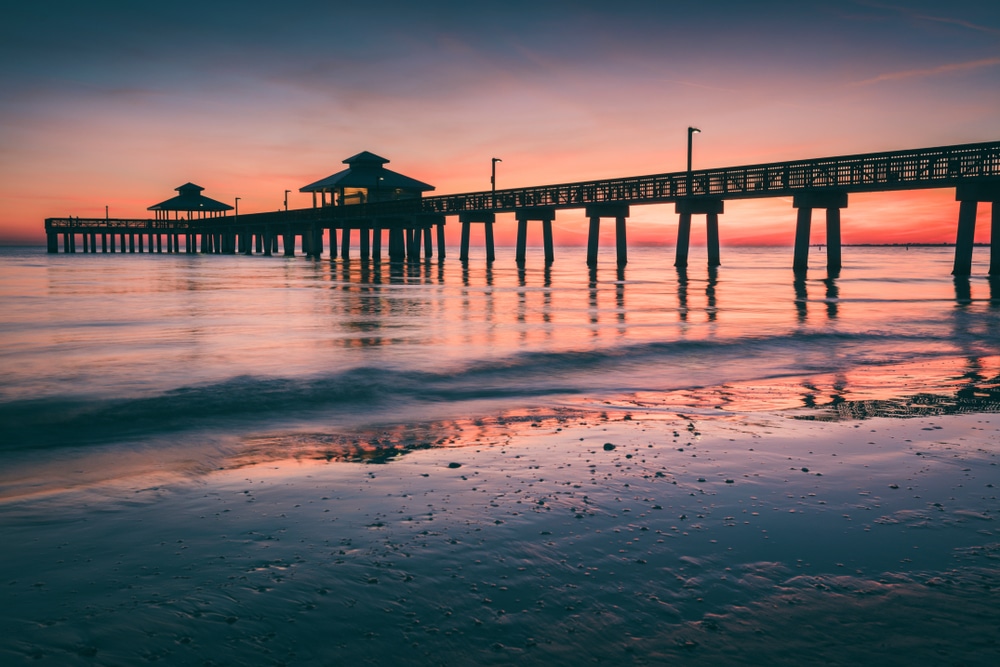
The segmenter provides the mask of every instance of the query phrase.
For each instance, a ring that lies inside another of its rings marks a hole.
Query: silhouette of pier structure
[[[82,236],[82,252],[97,252],[97,237],[101,238],[101,252],[115,252],[115,237],[120,251],[143,252],[143,238],[148,239],[148,252],[162,252],[165,243],[166,252],[188,252],[271,255],[280,251],[293,257],[298,243],[306,256],[319,258],[324,252],[324,236],[329,238],[331,259],[337,257],[339,232],[341,257],[349,257],[353,233],[358,235],[361,258],[381,260],[384,237],[391,262],[433,257],[436,235],[437,257],[445,257],[444,228],[448,217],[457,217],[461,230],[460,260],[468,261],[472,225],[483,225],[487,262],[495,261],[494,228],[497,213],[513,213],[517,224],[515,259],[520,264],[526,262],[527,224],[541,222],[545,264],[555,261],[551,227],[558,211],[582,208],[589,219],[587,263],[596,266],[600,221],[614,218],[618,266],[627,264],[627,222],[632,206],[673,203],[679,218],[674,266],[688,266],[692,216],[706,215],[708,265],[720,265],[720,220],[726,200],[773,197],[791,198],[796,210],[793,269],[806,270],[813,209],[826,209],[827,270],[833,274],[841,269],[841,214],[851,194],[954,187],[959,205],[953,274],[970,275],[978,204],[992,203],[991,241],[1000,238],[1000,141],[791,161],[436,196],[422,196],[433,187],[384,168],[387,159],[365,152],[344,160],[349,168],[299,190],[313,193],[313,208],[227,216],[228,209],[200,215],[204,208],[184,209],[187,217],[170,220],[168,210],[153,220],[119,219],[48,218],[45,222],[49,252],[58,253],[60,235],[64,252],[77,252],[76,236]],[[1000,242],[991,242],[990,275],[1000,275]]]

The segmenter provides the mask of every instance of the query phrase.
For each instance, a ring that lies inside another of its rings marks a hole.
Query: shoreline
[[[928,651],[969,664],[990,664],[998,654],[1000,537],[994,527],[1000,418],[982,414],[830,422],[797,420],[781,413],[679,411],[669,406],[607,406],[602,410],[524,411],[484,418],[354,434],[353,441],[302,437],[289,454],[289,439],[268,435],[225,466],[173,482],[89,490],[0,505],[8,543],[3,576],[16,614],[4,615],[2,652],[8,660],[47,664],[127,664],[153,659],[179,663],[199,659],[267,664],[334,660],[402,664],[569,664],[592,658],[641,665],[674,658],[692,664],[796,664],[838,656],[841,664],[912,664]]]

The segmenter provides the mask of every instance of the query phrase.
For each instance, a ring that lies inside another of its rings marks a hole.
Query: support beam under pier
[[[989,202],[992,207],[991,215],[990,262],[989,275],[1000,275],[1000,213],[997,208],[1000,201],[1000,179],[992,179],[959,186],[956,191],[956,199],[960,204],[954,264],[952,274],[956,276],[971,276],[976,222],[979,202]]]
[[[467,262],[469,258],[470,228],[472,223],[483,223],[485,227],[486,258],[487,264],[495,261],[495,252],[493,240],[493,226],[495,222],[495,213],[491,212],[476,211],[472,212],[459,213],[459,220],[462,226],[460,256],[460,261]]]
[[[551,223],[555,218],[555,209],[551,207],[533,207],[518,210],[514,213],[518,223],[516,257],[516,261],[519,266],[523,266],[526,258],[527,223],[531,221],[541,221],[543,225],[543,237],[546,266],[551,265],[554,259],[554,254]]]
[[[793,197],[793,207],[798,209],[793,262],[793,271],[804,271],[808,269],[808,253],[811,230],[811,217],[813,208],[826,208],[827,272],[834,276],[840,271],[842,262],[841,243],[841,221],[840,210],[848,206],[848,194],[842,191],[818,191],[798,194]]]
[[[439,261],[444,260],[445,258],[445,220],[442,215],[440,222],[436,223],[437,234],[438,256]],[[489,225],[487,231],[488,245],[492,238],[492,225]],[[488,261],[493,261],[491,260],[488,255]]]
[[[391,262],[399,262],[404,261],[406,257],[405,236],[404,229],[401,227],[394,226],[389,229],[389,257]]]
[[[627,260],[626,220],[630,213],[628,204],[596,204],[587,206],[585,212],[590,222],[588,238],[587,265],[591,267],[596,267],[599,242],[600,221],[602,217],[614,217],[616,222],[616,242],[617,264],[620,267],[626,266]]]
[[[675,267],[686,268],[688,264],[688,259],[690,242],[691,218],[693,214],[705,214],[708,218],[707,223],[708,263],[711,268],[720,265],[720,255],[718,225],[718,215],[724,213],[724,200],[717,198],[699,197],[677,200],[675,209],[679,216],[679,222],[675,261]]]

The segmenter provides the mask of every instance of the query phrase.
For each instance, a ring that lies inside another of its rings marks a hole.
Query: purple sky
[[[708,167],[1000,139],[1000,2],[701,2],[516,0],[499,3],[385,1],[364,6],[329,2],[74,3],[58,1],[5,9],[0,35],[0,242],[40,239],[44,216],[87,215],[146,217],[145,207],[172,196],[174,187],[191,180],[219,200],[241,197],[241,211],[277,209],[289,188],[293,207],[312,204],[297,188],[339,170],[344,158],[366,149],[391,159],[391,168],[435,185],[439,194],[489,188],[490,156],[502,157],[497,185],[508,187],[684,169],[686,126],[698,125],[694,165]],[[793,219],[787,201],[727,206],[726,219],[741,216],[740,237],[782,235]],[[909,195],[889,216],[898,237],[920,216],[941,216],[953,194]],[[676,222],[657,206],[634,214],[655,238],[657,224]],[[950,212],[940,233],[955,226]],[[852,230],[845,213],[845,241]]]

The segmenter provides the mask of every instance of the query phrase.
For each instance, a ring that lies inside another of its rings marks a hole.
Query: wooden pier
[[[460,194],[372,202],[359,195],[356,203],[331,201],[312,208],[185,220],[145,220],[50,218],[45,221],[49,252],[58,253],[61,239],[63,252],[99,252],[121,252],[252,254],[295,256],[297,246],[307,257],[322,257],[327,238],[331,258],[339,256],[348,258],[355,234],[361,259],[382,260],[384,246],[391,262],[433,257],[436,240],[438,259],[445,258],[444,226],[449,215],[462,224],[460,261],[468,261],[472,224],[484,225],[487,262],[495,261],[493,233],[497,213],[513,213],[517,222],[516,262],[526,263],[527,224],[542,223],[545,264],[555,261],[551,227],[559,210],[583,209],[590,225],[586,262],[595,265],[601,218],[615,219],[617,260],[619,267],[627,263],[626,225],[632,206],[673,203],[679,219],[674,266],[687,267],[692,217],[706,215],[709,266],[720,265],[720,222],[725,200],[770,197],[790,197],[797,212],[792,268],[806,270],[813,209],[826,209],[827,270],[835,275],[841,267],[841,210],[847,208],[849,194],[954,187],[959,204],[953,274],[970,275],[978,204],[992,203],[991,240],[1000,238],[1000,142],[981,143],[833,157]],[[1000,275],[1000,242],[991,243],[990,275]]]

